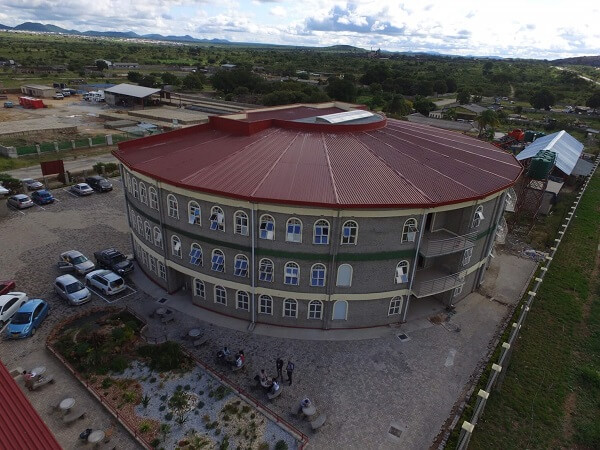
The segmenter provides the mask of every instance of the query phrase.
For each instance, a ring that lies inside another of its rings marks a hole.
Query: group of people
[[[25,385],[28,389],[32,389],[32,388],[34,384],[40,377],[40,375],[33,371],[27,372],[29,371],[24,370],[22,373],[24,380]]]
[[[255,380],[259,382],[262,387],[266,390],[271,393],[275,393],[280,387],[279,383],[284,381],[283,376],[283,370],[284,362],[282,358],[277,358],[276,362],[277,376],[275,377],[270,377],[267,373],[265,369],[261,369],[260,373],[256,375]],[[289,384],[291,387],[293,373],[295,366],[292,361],[288,361],[286,368],[287,377],[286,381],[290,383]]]
[[[217,353],[217,360],[222,363],[230,365],[234,367],[241,368],[245,363],[245,357],[244,350],[240,350],[239,352],[235,354],[234,358],[230,358],[231,353],[227,346],[224,346],[222,350]]]

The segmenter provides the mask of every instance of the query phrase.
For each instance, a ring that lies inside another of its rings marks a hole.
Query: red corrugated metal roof
[[[293,106],[289,108],[275,109],[247,113],[247,119],[242,120],[250,122],[268,119],[293,120],[343,112],[346,111],[337,107],[323,108],[318,108],[303,106]]]
[[[61,447],[48,427],[43,421],[14,380],[4,365],[0,361],[0,449],[60,450]]]
[[[511,186],[521,173],[521,166],[513,156],[485,142],[454,132],[403,121],[389,120],[378,129],[350,127],[348,132],[331,133],[283,128],[274,125],[255,134],[240,136],[216,129],[203,128],[184,134],[154,136],[152,140],[131,141],[114,153],[128,167],[150,176],[181,187],[253,201],[346,208],[429,207],[481,198]],[[339,108],[314,108],[293,106],[289,109],[248,113],[249,117],[265,120],[272,118],[291,120],[329,113]]]

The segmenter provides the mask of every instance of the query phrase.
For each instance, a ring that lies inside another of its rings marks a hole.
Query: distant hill
[[[557,65],[585,65],[589,66],[600,67],[600,55],[595,56],[588,56],[574,57],[554,60],[551,62]]]
[[[342,52],[361,53],[368,52],[365,49],[349,45],[335,45],[331,46],[321,48],[319,49],[323,51]]]
[[[12,27],[6,26],[7,25],[0,24],[0,29],[12,29]]]

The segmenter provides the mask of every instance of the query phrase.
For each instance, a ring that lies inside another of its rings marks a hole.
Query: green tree
[[[532,106],[536,109],[544,109],[549,110],[554,103],[555,99],[554,95],[546,88],[542,88],[532,94],[529,101]]]
[[[481,114],[476,120],[477,120],[479,130],[478,137],[482,137],[487,127],[494,128],[499,125],[499,120],[496,114],[493,110],[484,110]]]
[[[436,80],[435,82],[434,80],[433,88],[435,92],[439,95],[446,94],[444,93],[448,92],[448,88],[445,80]]]
[[[132,82],[139,83],[143,77],[143,76],[140,72],[134,71],[129,71],[127,75],[127,79]]]
[[[394,95],[392,99],[386,106],[383,111],[393,115],[404,116],[411,113],[411,107],[401,95]]]
[[[429,112],[433,111],[437,107],[434,103],[427,99],[417,96],[413,102],[413,106],[416,111],[425,116],[428,116]]]
[[[165,72],[161,74],[161,79],[164,84],[177,86],[181,84],[181,79],[174,74],[169,72]]]
[[[457,88],[457,84],[455,80],[451,78],[447,78],[445,81],[447,86],[447,92],[456,92]]]
[[[600,92],[596,92],[590,96],[586,102],[586,106],[590,107],[591,108],[599,108],[600,106]]]
[[[203,74],[195,73],[190,73],[183,78],[182,83],[183,88],[187,90],[202,90],[205,83],[206,83],[206,79]]]
[[[469,92],[464,90],[457,93],[457,101],[461,104],[467,104],[470,102],[471,96]]]
[[[158,86],[160,84],[158,79],[154,76],[154,75],[150,74],[142,77],[138,83],[141,86],[153,88]]]
[[[347,102],[352,102],[356,100],[357,93],[355,85],[351,81],[332,77],[328,80],[328,84],[326,90],[329,97],[336,100]]]
[[[97,60],[96,62],[96,66],[98,70],[103,71],[103,70],[108,69],[108,64],[103,60]]]

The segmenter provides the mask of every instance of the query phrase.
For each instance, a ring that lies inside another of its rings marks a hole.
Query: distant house
[[[431,111],[428,116],[430,118],[439,119],[443,119],[444,113],[447,111],[444,109],[438,109],[440,110]]]
[[[458,119],[471,120],[475,120],[483,112],[488,108],[474,104],[467,104],[465,105],[461,105],[454,108],[456,114],[456,118]]]
[[[54,96],[56,92],[55,88],[50,86],[40,85],[30,84],[32,85],[27,85],[21,86],[21,92],[28,96],[46,98],[50,98]]]
[[[139,67],[139,63],[131,62],[114,62],[111,67],[111,68],[116,69],[138,69]]]
[[[227,63],[229,64],[223,64],[221,65],[221,69],[227,70],[231,70],[236,68],[238,66],[235,64],[231,64]]]

